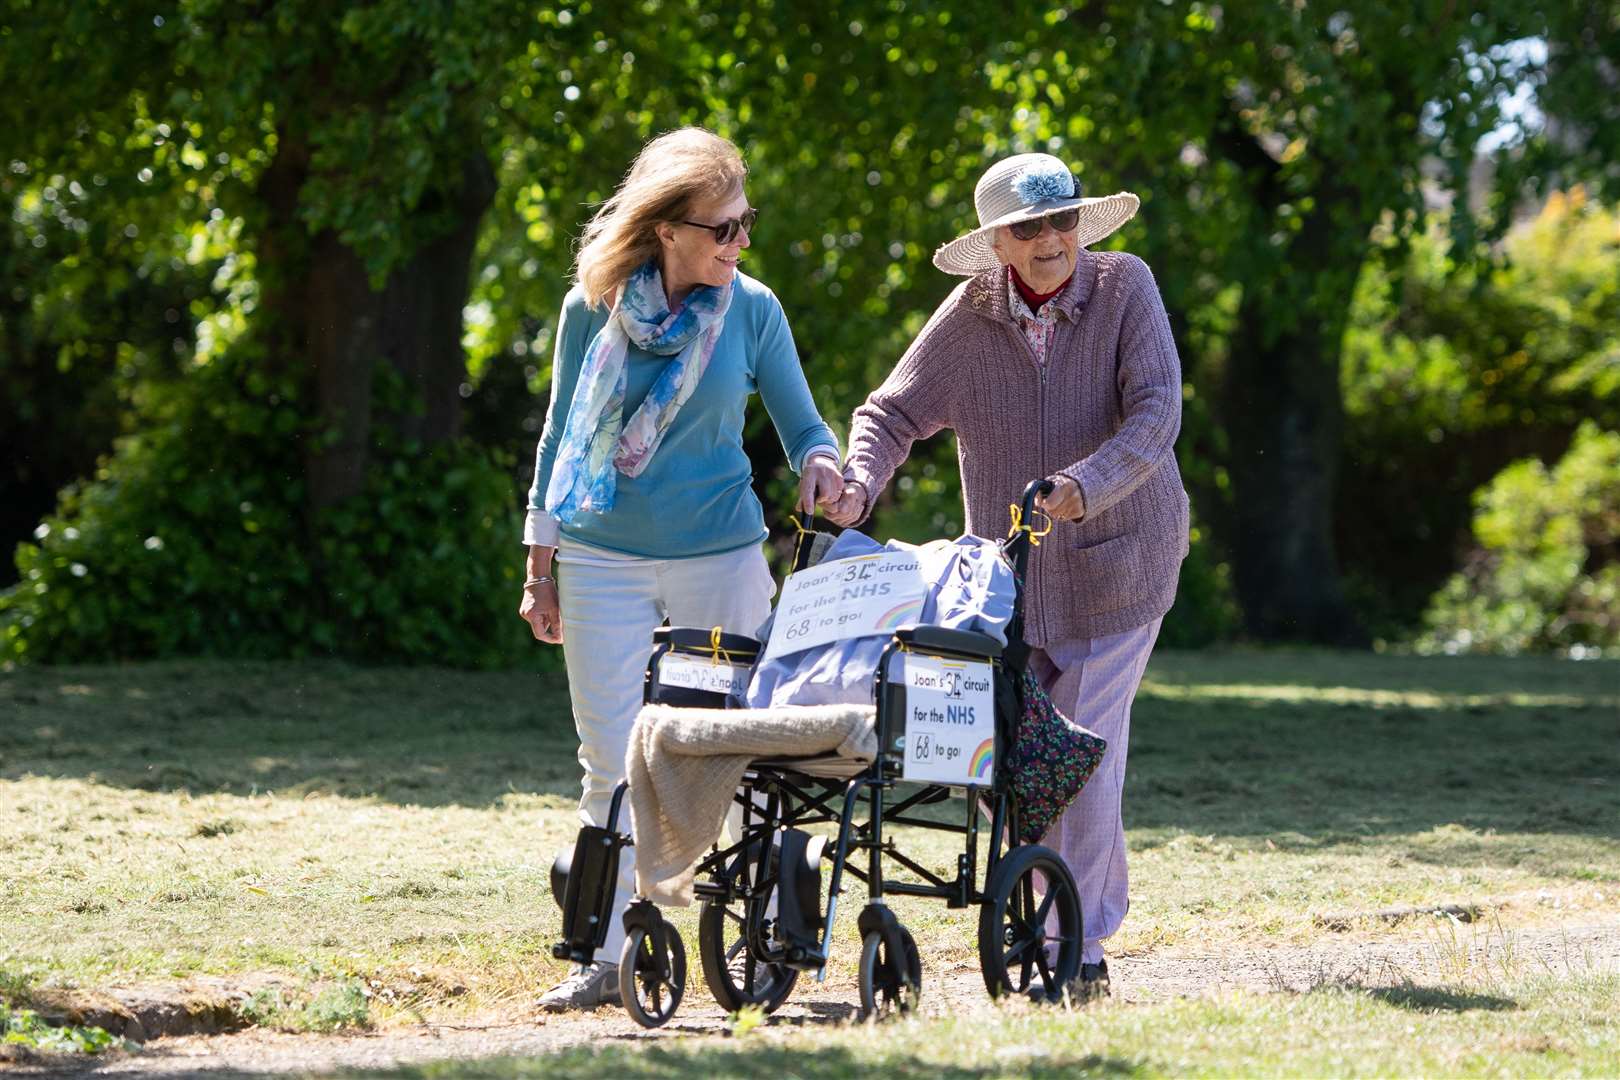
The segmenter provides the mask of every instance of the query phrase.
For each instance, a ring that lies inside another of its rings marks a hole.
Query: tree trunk
[[[1323,342],[1316,327],[1302,326],[1275,336],[1264,334],[1264,304],[1246,301],[1240,312],[1241,327],[1234,338],[1226,378],[1225,410],[1230,450],[1229,469],[1233,490],[1231,546],[1237,591],[1247,632],[1264,640],[1304,640],[1344,645],[1361,639],[1342,592],[1334,548],[1332,519],[1343,417],[1338,384],[1338,348]]]
[[[1320,204],[1260,286],[1245,289],[1224,378],[1223,411],[1230,444],[1229,468],[1233,491],[1230,540],[1237,591],[1247,632],[1263,640],[1300,640],[1335,645],[1364,644],[1367,638],[1346,603],[1335,551],[1333,519],[1344,421],[1339,381],[1342,340],[1354,286],[1367,243],[1368,223],[1322,192]]]
[[[421,399],[422,410],[386,415],[388,424],[408,439],[431,443],[455,438],[460,433],[462,414],[460,389],[466,377],[465,356],[462,345],[463,310],[470,292],[472,259],[481,220],[496,192],[497,180],[486,158],[476,154],[463,163],[462,182],[450,205],[454,228],[416,253],[410,262],[395,270],[378,300],[382,353]]]
[[[380,290],[373,288],[362,259],[331,231],[308,237],[297,218],[298,192],[307,171],[308,156],[289,138],[259,188],[270,218],[261,247],[266,313],[278,326],[271,350],[284,360],[309,364],[318,434],[304,446],[307,507],[314,513],[356,495],[363,489],[378,422],[408,439],[429,443],[455,438],[460,429],[464,356],[461,343],[462,313],[469,292],[472,256],[479,224],[495,193],[496,180],[488,161],[477,155],[463,163],[461,185],[448,199],[426,200],[416,211],[421,220],[450,220],[450,227],[393,270]],[[372,386],[378,362],[391,363],[418,398],[420,407],[380,415],[373,407]]]
[[[309,509],[316,512],[358,494],[363,489],[372,435],[371,387],[380,351],[381,310],[361,260],[329,232],[315,237],[310,268],[303,285],[304,353],[313,371],[319,434],[306,444],[305,465]]]

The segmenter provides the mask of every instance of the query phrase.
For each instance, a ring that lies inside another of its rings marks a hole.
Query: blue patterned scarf
[[[604,513],[613,508],[617,473],[638,477],[657,449],[679,409],[693,393],[710,360],[734,292],[735,280],[722,287],[700,286],[692,290],[678,312],[670,312],[657,262],[648,262],[627,280],[606,324],[590,342],[574,390],[546,494],[545,510],[563,523],[571,522],[580,511]],[[623,418],[629,343],[656,355],[673,355],[628,423]]]

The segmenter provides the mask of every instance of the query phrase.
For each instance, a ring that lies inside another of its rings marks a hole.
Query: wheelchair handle
[[[1036,498],[1050,494],[1055,489],[1052,481],[1042,478],[1030,482],[1024,489],[1019,504],[1020,516],[1019,520],[1026,525],[1032,524]],[[1014,570],[1020,580],[1024,580],[1031,546],[1031,535],[1026,531],[1022,531],[1012,538],[1008,546]]]
[[[1007,633],[1016,667],[1022,668],[1023,658],[1027,651],[1023,645],[1025,593],[1028,583],[1027,573],[1032,540],[1031,532],[1021,531],[1008,542],[1006,550],[1010,558],[1017,582],[1012,614]],[[1019,506],[1022,521],[1027,527],[1035,511],[1035,498],[1050,494],[1055,486],[1049,479],[1041,478],[1030,482],[1023,491]]]
[[[1025,488],[1021,497],[1021,511],[1025,522],[1029,521],[1034,511],[1034,504],[1037,497],[1048,495],[1054,490],[1055,484],[1049,479],[1042,478],[1030,482]]]

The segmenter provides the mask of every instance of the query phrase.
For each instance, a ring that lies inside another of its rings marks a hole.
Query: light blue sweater
[[[581,513],[560,528],[564,536],[615,552],[660,559],[718,554],[759,543],[766,535],[761,504],[751,489],[752,466],[742,447],[746,399],[759,392],[793,469],[799,472],[809,451],[818,446],[837,448],[836,440],[815,409],[780,302],[767,286],[739,271],[735,292],[710,362],[691,397],[680,408],[662,442],[639,477],[618,476],[614,507],[607,514]],[[565,298],[556,335],[550,408],[537,448],[534,481],[529,494],[530,510],[541,509],[586,348],[608,319],[608,308],[590,309],[578,285]],[[659,372],[672,358],[648,353],[631,344],[628,351],[624,415],[627,421],[643,400]]]

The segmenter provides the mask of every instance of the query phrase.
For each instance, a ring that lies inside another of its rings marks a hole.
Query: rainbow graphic
[[[968,766],[968,774],[978,779],[985,779],[989,777],[993,766],[994,754],[994,741],[993,737],[984,740],[973,753]]]
[[[914,621],[921,613],[924,602],[920,599],[906,601],[880,616],[873,625],[875,630],[884,631],[896,629],[905,624]]]

